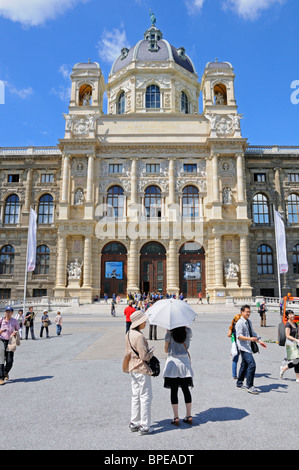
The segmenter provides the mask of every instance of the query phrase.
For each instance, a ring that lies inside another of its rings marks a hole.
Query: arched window
[[[38,213],[38,223],[41,224],[49,224],[53,223],[53,218],[54,208],[53,199],[52,195],[48,194],[44,194],[46,195],[41,196],[39,200]]]
[[[79,94],[79,106],[90,106],[92,101],[92,87],[88,84],[84,84],[80,87]]]
[[[0,253],[0,274],[13,274],[14,270],[14,255],[15,251],[12,245],[6,245],[1,248]]]
[[[183,191],[183,196],[182,213],[183,217],[190,217],[194,218],[199,216],[199,191],[196,187],[189,185],[191,186],[186,186]]]
[[[125,92],[124,94],[123,90],[119,96],[117,104],[117,110],[118,114],[124,114],[125,112]]]
[[[257,253],[257,260],[258,274],[272,274],[274,273],[273,264],[273,252],[271,248],[267,245],[262,245],[258,248]]]
[[[127,251],[126,247],[122,244],[118,242],[112,242],[110,243],[109,243],[103,248],[102,252],[103,256],[105,254],[110,255],[114,255],[127,254]]]
[[[146,94],[146,108],[151,109],[156,109],[160,108],[160,90],[158,86],[156,85],[151,85],[147,87]]]
[[[299,274],[299,244],[293,247],[293,270],[294,274]]]
[[[124,193],[123,189],[119,186],[113,186],[108,190],[107,197],[107,206],[112,206],[108,208],[108,216],[113,217],[123,217],[124,215]]]
[[[144,203],[147,217],[161,217],[161,191],[159,187],[153,185],[153,186],[148,187],[145,191],[145,196]]]
[[[268,200],[266,196],[262,194],[256,194],[253,199],[253,222],[256,224],[268,224],[270,223],[269,210],[269,205]]]
[[[50,251],[47,245],[41,245],[37,247],[36,254],[36,264],[34,274],[49,274],[50,260]]]
[[[4,215],[4,223],[7,224],[15,224],[19,222],[20,204],[18,195],[14,194],[12,194],[6,199]]]
[[[220,84],[215,85],[214,90],[214,104],[217,105],[227,105],[227,91],[226,86],[220,83]]]
[[[157,242],[148,242],[142,247],[140,253],[143,255],[166,255],[166,251],[164,246],[161,244]]]
[[[189,101],[187,96],[185,92],[183,91],[182,90],[181,97],[181,112],[187,114],[189,114]]]
[[[296,194],[291,194],[288,198],[288,219],[289,223],[294,224],[295,224],[299,223],[299,196]]]

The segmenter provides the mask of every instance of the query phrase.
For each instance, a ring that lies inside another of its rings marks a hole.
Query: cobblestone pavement
[[[157,449],[161,450],[262,449],[297,449],[296,440],[289,437],[298,435],[299,427],[297,417],[290,426],[290,416],[294,415],[299,389],[293,370],[286,373],[284,381],[279,378],[279,369],[286,350],[272,341],[277,341],[277,326],[280,320],[278,311],[267,312],[267,328],[260,328],[258,314],[253,311],[251,317],[255,329],[267,342],[267,349],[255,356],[257,367],[255,385],[261,392],[257,397],[243,390],[237,390],[231,375],[230,340],[227,335],[229,325],[237,308],[218,305],[193,305],[198,315],[192,326],[193,336],[190,350],[195,377],[192,393],[194,426],[183,425],[177,428],[170,425],[172,417],[169,390],[164,389],[162,376],[152,379],[153,387],[152,421],[153,433],[147,436],[129,432],[128,426],[130,418],[130,379],[121,369],[124,347],[125,331],[124,304],[117,306],[117,315],[114,319],[110,314],[110,306],[101,304],[83,307],[72,312],[64,310],[62,336],[56,337],[55,324],[50,327],[50,339],[39,338],[40,315],[35,325],[36,341],[23,340],[15,355],[15,362],[8,382],[0,388],[1,400],[10,411],[1,415],[1,429],[9,429],[0,445],[0,449],[33,449],[124,450]],[[166,355],[163,351],[165,330],[158,328],[158,340],[148,342],[156,347],[155,353],[160,359],[163,368]],[[183,396],[179,394],[179,414],[182,419],[185,415]],[[148,338],[148,326],[144,332]],[[54,320],[55,312],[49,316]]]

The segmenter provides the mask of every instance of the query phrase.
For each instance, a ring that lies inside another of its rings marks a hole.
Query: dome
[[[84,70],[93,69],[100,69],[100,65],[99,64],[95,62],[93,63],[89,61],[88,63],[77,63],[73,68],[73,70],[84,69]]]
[[[193,64],[190,58],[185,53],[185,49],[182,47],[178,49],[168,43],[168,41],[164,40],[161,31],[156,28],[153,26],[145,32],[144,39],[138,42],[135,46],[130,49],[123,48],[120,55],[114,63],[111,70],[111,74],[114,74],[126,67],[133,61],[150,62],[159,62],[172,61],[189,72],[195,74],[196,72]]]
[[[233,69],[232,65],[228,62],[218,62],[217,60],[214,62],[208,62],[206,66],[206,69]]]

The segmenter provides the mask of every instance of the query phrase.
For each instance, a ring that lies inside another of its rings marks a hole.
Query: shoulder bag
[[[259,353],[259,348],[257,343],[252,341],[251,342],[251,349],[253,354]],[[250,322],[248,319],[248,328],[250,337],[254,336],[253,335]]]

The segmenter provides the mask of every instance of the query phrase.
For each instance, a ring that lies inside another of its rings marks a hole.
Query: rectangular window
[[[197,164],[184,164],[183,166],[184,172],[192,173],[196,173],[197,171]]]
[[[52,183],[53,181],[53,174],[42,174],[41,177],[41,182],[44,183]]]
[[[10,183],[18,183],[19,181],[19,174],[9,174],[8,177],[7,182]]]
[[[123,165],[121,164],[109,164],[109,173],[122,173]]]
[[[299,182],[299,174],[291,173],[293,174],[289,173],[291,174],[288,174],[288,181],[291,182]]]
[[[254,176],[254,181],[257,182],[266,182],[266,173],[255,173]]]
[[[4,288],[0,289],[0,299],[7,300],[5,299],[10,299],[11,297],[11,289],[2,289]]]
[[[33,289],[33,297],[42,297],[47,296],[47,289]]]
[[[159,174],[160,172],[160,164],[146,164],[146,173],[154,173]]]

